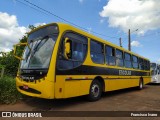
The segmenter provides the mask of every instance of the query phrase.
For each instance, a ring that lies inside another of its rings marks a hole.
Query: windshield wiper
[[[28,46],[29,51],[28,54],[26,55],[26,63],[29,57],[30,54],[33,46],[33,43],[32,43],[31,49],[30,46]],[[32,41],[33,42],[33,41]]]
[[[32,55],[31,56],[33,56],[38,51],[38,49],[40,49],[41,46],[43,46],[43,44],[49,39],[49,36],[46,36],[41,39],[40,42],[39,42],[35,46],[33,50]],[[44,42],[42,43],[43,40]],[[40,45],[42,45],[40,46]],[[45,40],[45,41],[44,40]],[[41,43],[42,43],[42,44]],[[40,46],[40,47],[39,46]]]
[[[33,54],[32,51],[32,47],[34,46],[32,42],[32,45],[30,49],[28,45],[28,47],[29,51],[27,55],[26,56],[26,63],[31,53],[32,55],[30,56],[33,56],[38,49],[37,49],[42,42],[42,41],[46,39],[46,40],[50,37],[48,36],[46,36],[44,37],[41,39],[40,38],[41,41],[36,44],[34,49],[33,50]],[[43,44],[46,42],[45,40],[45,42]],[[33,43],[33,40],[32,41]]]

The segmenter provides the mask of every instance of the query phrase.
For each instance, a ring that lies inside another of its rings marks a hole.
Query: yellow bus
[[[16,84],[18,91],[25,95],[42,98],[51,99],[57,99],[74,97],[78,96],[87,95],[90,101],[94,101],[99,100],[103,92],[133,87],[143,88],[143,86],[151,81],[150,70],[150,61],[145,58],[116,45],[81,30],[70,25],[62,23],[53,23],[39,27],[28,33],[28,38],[27,43],[22,43],[15,45],[15,57],[20,59],[20,66],[17,75],[16,80]],[[16,48],[20,45],[26,45],[24,52],[22,57],[16,56]]]

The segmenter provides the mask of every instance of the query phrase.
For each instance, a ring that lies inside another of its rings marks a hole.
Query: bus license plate
[[[28,86],[27,85],[23,85],[24,90],[25,89],[28,89]]]

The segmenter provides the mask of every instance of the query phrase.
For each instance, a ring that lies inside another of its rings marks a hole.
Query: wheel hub
[[[96,84],[95,83],[92,87],[91,91],[94,97],[97,97],[99,94],[99,86]]]

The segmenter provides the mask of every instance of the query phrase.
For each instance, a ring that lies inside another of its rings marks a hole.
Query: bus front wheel
[[[97,80],[93,80],[91,84],[89,93],[88,98],[89,101],[96,101],[100,99],[102,94],[102,87],[101,83]]]

